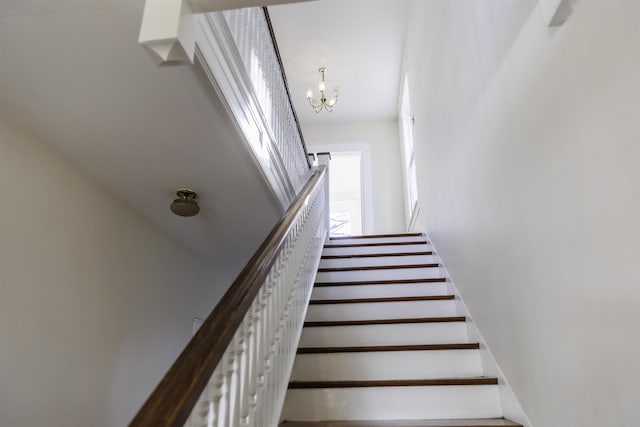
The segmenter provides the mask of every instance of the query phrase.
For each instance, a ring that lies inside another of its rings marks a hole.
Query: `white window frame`
[[[417,217],[420,209],[418,186],[413,135],[414,118],[411,107],[408,73],[408,68],[405,64],[402,82],[400,98],[400,109],[398,117],[399,122],[402,151],[402,159],[405,194],[406,222],[408,230],[413,231],[416,224]]]

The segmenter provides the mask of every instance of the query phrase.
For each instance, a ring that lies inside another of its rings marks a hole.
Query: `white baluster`
[[[241,390],[238,414],[239,421],[239,425],[243,427],[247,426],[249,422],[249,406],[250,384],[252,372],[252,366],[251,362],[252,354],[252,347],[254,319],[253,310],[256,303],[255,299],[245,317],[243,334],[244,344],[244,356],[242,362],[242,386]]]
[[[229,362],[231,355],[228,348],[227,348],[218,366],[217,371],[219,368],[218,381],[218,407],[217,416],[216,416],[218,425],[215,427],[226,427],[229,423],[229,405],[230,387]]]
[[[302,328],[306,307],[312,290],[315,273],[313,266],[317,265],[321,253],[324,236],[327,230],[324,215],[326,200],[325,188],[320,186],[309,202],[298,215],[271,270],[196,405],[186,425],[190,427],[276,427],[287,388],[288,379],[295,355],[297,342]]]
[[[227,396],[227,414],[226,427],[237,427],[236,409],[237,403],[238,375],[238,347],[237,333],[230,344],[228,351],[229,358],[228,359],[226,376],[228,389]]]
[[[264,383],[265,379],[264,374],[264,354],[266,335],[267,335],[266,328],[266,311],[268,296],[268,282],[265,282],[261,291],[259,309],[257,330],[258,330],[256,349],[256,355],[254,363],[256,367],[255,384],[254,394],[252,397],[252,411],[254,414],[254,418],[257,426],[261,425],[261,419],[258,412],[262,390],[264,389]]]
[[[252,83],[256,97],[270,128],[273,141],[296,192],[300,190],[304,184],[309,172],[306,159],[294,117],[292,108],[289,102],[284,81],[270,36],[268,25],[260,8],[254,8],[225,12],[224,16],[239,54],[246,69]]]
[[[221,427],[221,402],[224,392],[224,385],[223,362],[216,369],[208,386],[209,394],[211,401],[211,408],[210,427]]]
[[[247,351],[248,319],[248,314],[247,314],[237,333],[238,340],[237,351],[237,374],[236,403],[234,409],[234,425],[238,426],[242,426],[242,405],[247,389],[247,383],[246,385],[248,371],[247,362]]]

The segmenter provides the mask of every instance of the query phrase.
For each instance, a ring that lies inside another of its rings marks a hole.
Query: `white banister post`
[[[327,230],[327,235],[326,239],[329,240],[331,228],[330,230],[331,223],[330,225],[330,198],[329,184],[330,186],[329,177],[329,166],[331,158],[331,152],[322,152],[320,153],[316,153],[317,157],[318,166],[326,166],[327,170],[325,176],[325,185],[324,189],[325,193],[325,218]]]

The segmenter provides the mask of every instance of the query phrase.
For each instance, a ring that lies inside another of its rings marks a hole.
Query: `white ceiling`
[[[227,269],[237,269],[238,259],[247,259],[280,215],[280,211],[217,97],[208,92],[193,66],[183,66],[158,68],[137,41],[144,0],[0,0],[0,113],[15,121],[68,158],[115,194],[212,264]],[[167,207],[180,187],[194,188],[200,193],[202,210],[199,216],[187,219],[174,216]]]
[[[320,0],[316,1],[268,7],[297,112],[303,125],[320,123],[386,119],[397,117],[400,76],[409,5],[407,0]],[[328,67],[327,87],[330,91],[335,85],[340,87],[340,97],[333,113],[314,113],[306,100],[306,90],[312,88],[317,98],[318,70],[321,66]]]
[[[216,96],[210,93],[193,66],[157,67],[137,40],[145,0],[0,0],[0,112],[57,150],[117,196],[215,266],[238,268],[234,260],[247,258],[281,213]],[[407,10],[406,0],[322,0],[270,8],[296,107],[303,124],[326,120],[366,120],[396,117],[399,73]],[[341,99],[333,114],[315,115],[306,103],[306,88],[317,85],[317,68],[322,65],[329,67],[328,84],[341,86]],[[167,209],[177,188],[192,187],[201,194],[202,214],[192,219],[177,218]]]

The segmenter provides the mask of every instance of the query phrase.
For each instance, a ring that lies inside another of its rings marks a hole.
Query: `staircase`
[[[325,245],[294,365],[282,415],[282,427],[412,427],[523,426],[503,418],[497,378],[483,376],[478,342],[469,342],[465,317],[458,314],[455,297],[450,291],[440,268],[439,260],[423,234],[403,234],[332,239]]]

